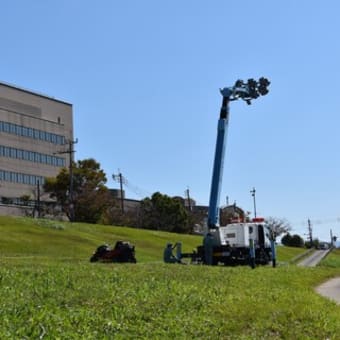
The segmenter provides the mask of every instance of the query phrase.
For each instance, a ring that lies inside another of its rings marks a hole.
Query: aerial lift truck
[[[225,149],[229,118],[229,105],[231,101],[242,99],[250,106],[252,100],[268,93],[268,87],[270,83],[266,78],[261,77],[258,81],[249,78],[247,82],[238,79],[233,86],[220,89],[223,98],[218,122],[217,137],[210,194],[207,224],[203,244],[196,249],[192,254],[184,254],[177,252],[182,257],[191,257],[193,262],[215,265],[219,263],[226,265],[250,264],[253,269],[256,263],[261,264],[268,264],[271,260],[275,267],[275,247],[269,229],[262,218],[256,218],[251,221],[241,221],[239,220],[225,226],[219,226],[219,204],[223,170]]]

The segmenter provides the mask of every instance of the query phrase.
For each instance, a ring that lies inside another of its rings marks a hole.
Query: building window
[[[16,125],[15,126],[15,134],[18,134],[16,135],[22,136],[23,134],[22,130],[22,126]]]
[[[18,173],[17,180],[18,178],[18,183],[23,183],[23,174]]]
[[[22,136],[27,137],[29,136],[28,132],[28,128],[26,127],[22,127]]]
[[[10,181],[10,172],[6,171],[4,173],[4,180],[6,181]]]
[[[10,157],[10,151],[9,147],[4,147],[4,156],[6,157]]]
[[[60,167],[65,166],[65,159],[60,157],[52,156],[31,151],[18,149],[0,145],[0,157],[5,157],[23,160],[32,162],[39,163],[47,164]]]
[[[33,129],[33,138],[36,139],[40,139],[40,134],[39,130]]]
[[[10,123],[2,121],[0,121],[0,131],[21,136],[32,138],[44,141],[55,144],[60,144],[60,145],[64,144],[65,137],[60,135],[58,135],[44,131],[30,128],[23,126]]]
[[[23,159],[27,161],[29,160],[29,152],[25,150],[23,150]]]
[[[10,131],[10,127],[9,123],[5,122],[4,121],[3,127],[3,131],[9,133]]]
[[[13,158],[17,158],[17,152],[15,151],[18,151],[14,148],[10,148],[10,157]]]
[[[0,170],[0,180],[2,181],[6,181],[11,182],[28,184],[34,186],[38,184],[38,180],[40,184],[44,184],[44,177],[41,176],[31,175],[20,173],[9,171],[4,170]]]

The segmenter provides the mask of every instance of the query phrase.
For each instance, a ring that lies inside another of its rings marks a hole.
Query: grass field
[[[185,251],[189,251],[202,241],[199,237],[124,228],[62,223],[41,220],[19,219],[0,217],[0,339],[217,339],[338,339],[340,332],[340,307],[314,293],[314,287],[328,278],[340,275],[340,252],[334,252],[324,260],[323,266],[315,268],[302,268],[289,264],[290,259],[298,255],[301,250],[278,247],[278,260],[281,264],[277,268],[261,267],[252,270],[248,267],[219,267],[171,265],[162,264],[161,256],[165,243],[169,241],[182,241]],[[113,243],[118,239],[129,240],[136,245],[138,264],[90,264],[88,259],[95,247],[102,243]]]

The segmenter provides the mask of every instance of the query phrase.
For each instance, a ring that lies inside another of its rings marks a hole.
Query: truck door
[[[265,243],[265,238],[263,225],[258,225],[258,243],[260,247],[264,247]]]

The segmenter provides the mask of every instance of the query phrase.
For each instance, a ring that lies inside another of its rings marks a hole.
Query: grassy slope
[[[183,252],[190,252],[198,245],[202,243],[202,236],[182,235],[164,232],[120,227],[105,226],[79,223],[75,223],[59,222],[26,218],[17,218],[0,216],[0,255],[7,257],[24,257],[28,256],[45,257],[59,259],[61,258],[73,260],[87,260],[98,245],[106,243],[113,245],[118,240],[128,240],[136,246],[136,254],[138,262],[161,261],[163,250],[167,242],[182,242]],[[281,247],[277,247],[277,256],[279,262],[287,262],[298,255],[305,251],[300,248]]]
[[[174,234],[170,233],[129,228],[121,227],[104,226],[78,223],[71,224],[44,220],[35,220],[28,218],[20,218],[0,217],[0,255],[8,257],[9,256],[22,257],[35,255],[38,256],[56,258],[68,258],[71,260],[87,260],[98,245],[106,243],[114,245],[117,240],[128,240],[136,246],[136,254],[138,261],[142,262],[149,261],[161,261],[163,250],[167,242],[182,242],[183,246],[183,251],[190,251],[203,241],[201,237],[195,236]]]
[[[328,254],[326,258],[324,258],[321,265],[333,268],[340,268],[340,249],[335,249],[329,254]]]
[[[166,265],[160,262],[163,247],[167,241],[182,241],[189,250],[201,242],[201,238],[125,228],[96,226],[81,224],[63,224],[26,219],[0,218],[0,329],[0,338],[13,339],[22,338],[121,339],[190,339],[261,339],[265,338],[282,339],[337,339],[340,332],[339,307],[315,293],[313,287],[328,278],[340,274],[339,254],[334,253],[326,258],[324,267],[312,268],[301,268],[290,265],[275,268],[263,267],[252,270],[248,267],[225,268],[221,267]],[[98,244],[106,242],[113,243],[117,239],[127,239],[136,244],[138,265],[92,264],[88,262],[89,255]],[[286,261],[298,254],[279,246],[279,260]]]

